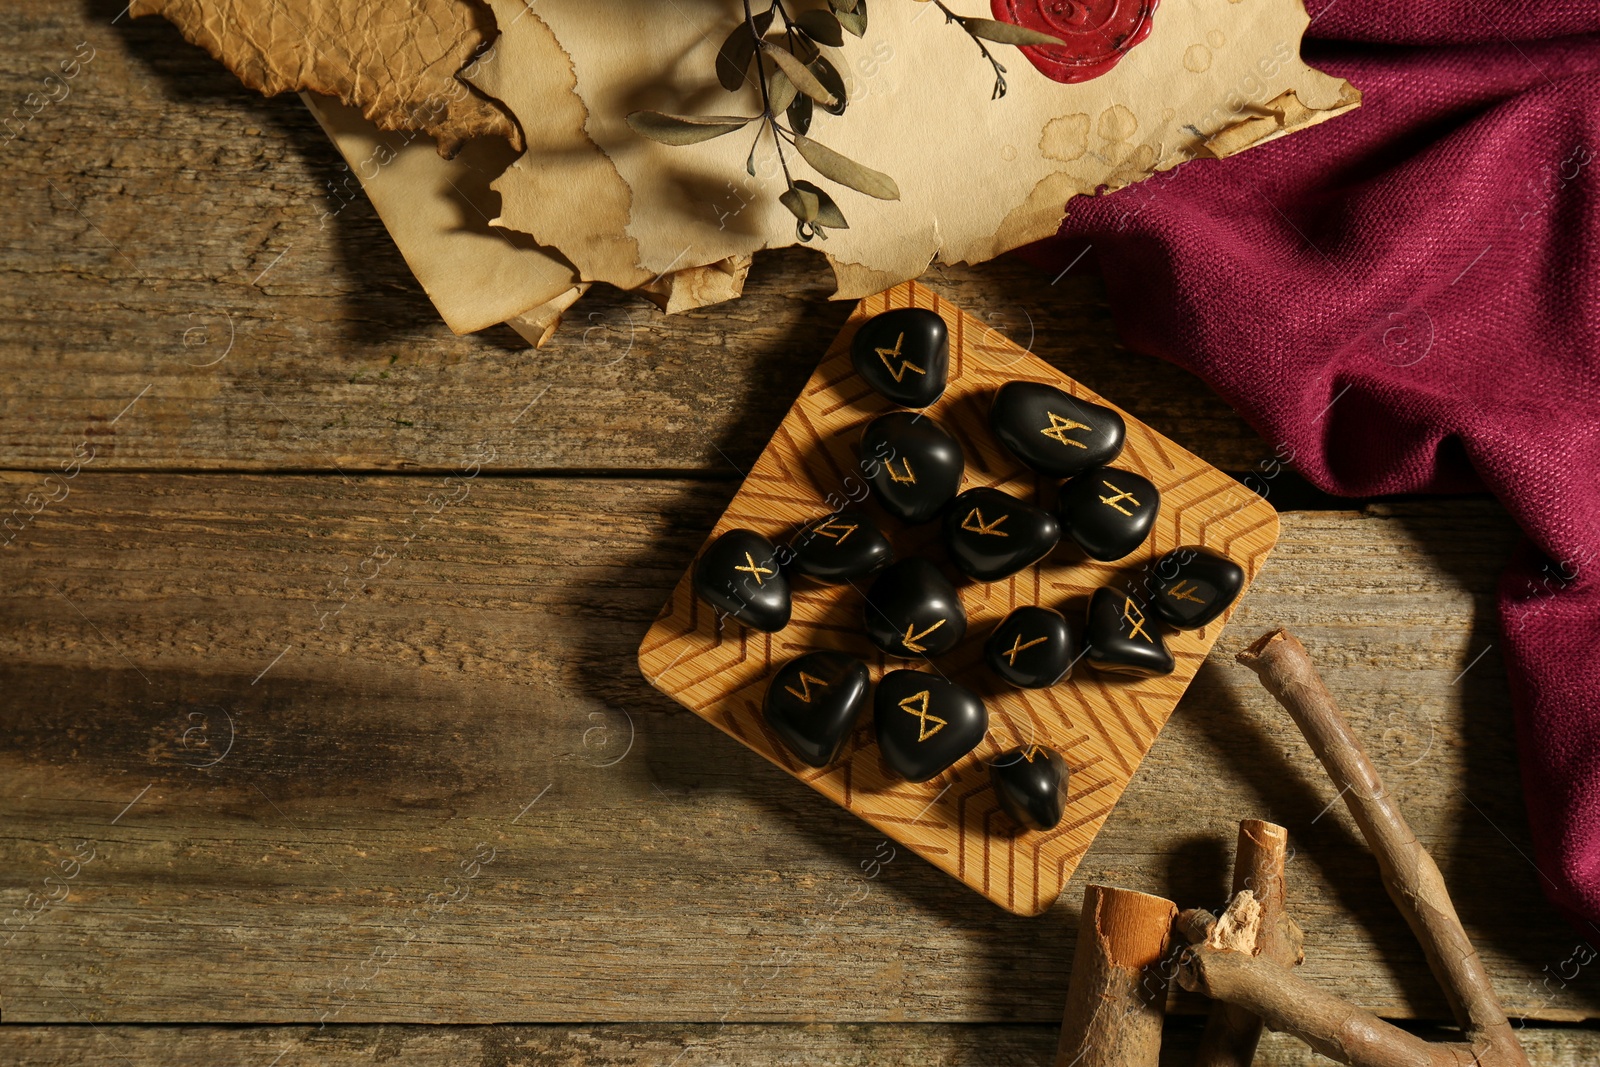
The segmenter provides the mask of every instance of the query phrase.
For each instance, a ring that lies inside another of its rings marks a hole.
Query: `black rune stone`
[[[790,588],[777,559],[777,550],[772,542],[757,532],[746,529],[734,529],[723,534],[707,548],[695,566],[693,585],[698,596],[720,612],[730,615],[746,625],[765,632],[778,632],[789,623],[791,612]]]
[[[986,734],[989,715],[981,699],[971,691],[931,673],[905,669],[887,672],[879,682],[874,698],[874,718],[879,745],[884,761],[893,772],[910,781],[921,782],[936,776],[973,750]]]
[[[1200,546],[1182,546],[1166,554],[1154,565],[1153,608],[1163,619],[1179,629],[1200,629],[1220,616],[1237,598],[1244,585],[1244,571],[1240,566],[1227,558]]]
[[[852,362],[855,369],[876,391],[897,405],[921,409],[937,401],[946,387],[949,358],[947,326],[939,315],[926,309],[908,308],[882,313],[870,319],[859,328],[851,343]]]
[[[862,510],[847,509],[814,521],[803,528],[791,543],[792,558],[790,564],[792,570],[823,582],[844,583],[875,573],[893,560],[892,547],[873,519]]]
[[[990,766],[991,781],[1002,809],[1021,826],[1034,830],[1050,830],[1060,822],[1066,803],[1070,774],[1065,759],[1052,749],[1037,745],[1028,745],[1012,749],[998,756]]]
[[[1058,512],[1065,533],[1092,558],[1105,562],[1120,560],[1136,550],[1149,536],[1159,510],[1160,494],[1152,483],[1141,475],[1117,468],[1101,466],[1086,470],[1064,486],[1058,504]]]
[[[795,658],[779,670],[769,684],[764,703],[764,718],[794,755],[813,767],[823,767],[834,760],[867,702],[870,680],[866,666],[854,657],[834,651],[815,651]]]
[[[964,468],[964,455],[960,443],[932,418],[908,412],[892,412],[877,417],[864,430],[861,445],[863,469],[884,507],[900,520],[914,524],[931,520],[956,495]]]
[[[958,495],[945,516],[943,530],[947,546],[957,566],[968,576],[983,581],[995,581],[1012,575],[1043,558],[1060,540],[1060,528],[1055,516],[994,488],[973,488]]]
[[[1055,387],[1042,383],[1014,381],[999,388],[990,407],[990,425],[996,437],[1022,462],[1042,474],[1067,478],[1089,467],[1112,462],[1121,451],[1125,432],[1124,420],[1116,411],[1076,398]]]
[[[1100,588],[1091,596],[1085,635],[1085,657],[1090,665],[1103,672],[1148,677],[1169,674],[1174,668],[1174,660],[1157,628],[1159,623],[1145,613],[1139,602],[1127,594],[1108,588]]]
[[[903,658],[937,656],[952,649],[966,633],[967,616],[956,589],[932,563],[923,558],[912,558],[890,565],[874,582],[868,591],[863,608],[863,621],[866,632],[875,645],[888,654]]]
[[[1077,648],[1065,619],[1060,613],[1044,607],[1028,605],[1014,610],[1001,621],[985,643],[985,660],[993,672],[1009,684],[1026,689],[1048,688],[1066,679],[1078,654]]]

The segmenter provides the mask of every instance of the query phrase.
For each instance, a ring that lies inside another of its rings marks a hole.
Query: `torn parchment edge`
[[[382,107],[364,88],[362,72],[352,60],[353,81],[332,77],[311,57],[300,54],[293,70],[287,63],[273,63],[267,58],[283,41],[275,37],[269,9],[262,25],[227,21],[226,12],[208,14],[193,0],[194,18],[182,0],[131,0],[127,12],[131,18],[159,15],[173,25],[192,44],[204,49],[249,89],[269,98],[284,92],[313,92],[338,99],[356,109],[383,132],[418,130],[433,138],[440,156],[452,159],[469,140],[480,137],[500,137],[519,153],[527,148],[521,128],[508,107],[469,82],[479,63],[491,57],[500,32],[492,11],[484,4],[468,3],[458,9],[473,22],[454,43],[463,50],[460,67],[434,83],[444,87],[410,108],[409,116]],[[310,29],[280,12],[279,22],[291,28],[295,48],[308,48],[317,53]],[[225,46],[225,32],[237,34],[244,44],[236,53]]]
[[[528,284],[529,292],[520,307],[515,300],[497,310],[467,308],[450,301],[429,285],[430,269],[419,260],[434,254],[438,242],[464,240],[447,232],[426,237],[407,236],[393,213],[406,210],[407,192],[379,191],[374,184],[380,177],[387,181],[406,180],[395,168],[384,169],[381,160],[397,158],[392,151],[376,164],[351,157],[352,143],[341,140],[342,128],[336,124],[333,109],[347,106],[332,98],[302,92],[301,99],[359,181],[393,241],[447,325],[458,336],[484,329],[503,321],[537,348],[546,343],[560,324],[561,316],[590,288],[562,257],[538,248],[520,248],[513,258],[528,265],[530,275],[536,266],[554,275],[542,284]],[[677,313],[740,297],[752,262],[746,255],[704,266],[681,270],[653,279],[637,291],[667,313]],[[442,189],[459,163],[419,153],[413,163],[426,169],[430,183]],[[363,117],[367,127],[359,135],[385,142],[394,131],[382,131]]]

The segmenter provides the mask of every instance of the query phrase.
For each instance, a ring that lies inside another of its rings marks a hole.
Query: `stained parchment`
[[[576,296],[553,308],[579,284],[571,263],[541,248],[528,236],[490,226],[499,198],[488,187],[516,154],[500,139],[471,140],[454,159],[442,160],[424,134],[380,130],[353,107],[307,93],[302,96],[359,181],[414,274],[453,332],[466,333],[527,315],[530,329],[545,338],[561,312]]]
[[[333,0],[131,0],[130,15],[161,14],[176,25],[188,41],[206,48],[247,86],[266,95],[305,90],[339,98],[383,130],[422,130],[436,139],[440,154],[452,157],[469,138],[495,136],[521,151],[523,135],[504,107],[456,77],[495,34],[494,18],[479,0],[414,0],[401,4],[356,3]]]
[[[457,333],[473,332],[504,321],[534,345],[542,345],[559,325],[561,315],[589,288],[567,261],[523,234],[489,225],[500,199],[488,186],[517,155],[501,141],[492,138],[470,142],[453,160],[440,159],[423,135],[405,131],[381,131],[354,108],[308,93],[301,97],[341,153],[350,172],[361,185],[411,269],[450,328]],[[638,291],[669,313],[679,312],[738,297],[752,262],[748,256],[671,272],[645,282]],[[348,185],[354,187],[348,174],[334,188]]]
[[[991,101],[992,71],[965,32],[946,23],[935,6],[906,0],[875,0],[866,37],[832,51],[852,100],[843,117],[817,113],[812,138],[896,179],[900,200],[875,200],[823,180],[790,148],[785,153],[791,171],[831,192],[851,225],[817,244],[835,266],[840,299],[854,299],[919,275],[933,262],[980,262],[1055,232],[1071,196],[1116,189],[1192,158],[1225,156],[1356,107],[1360,96],[1349,84],[1308,67],[1298,56],[1307,17],[1300,0],[1172,0],[1157,8],[1151,34],[1106,75],[1074,85],[1051,81],[1014,49],[997,48],[1008,69],[1009,95]],[[681,114],[758,114],[759,91],[725,94],[712,76],[715,52],[742,12],[739,0],[489,0],[501,27],[500,62],[472,76],[473,83],[511,108],[531,146],[492,186],[503,197],[497,224],[528,234],[572,261],[580,278],[637,289],[666,275],[798,243],[793,217],[776,199],[785,185],[769,136],[758,151],[755,178],[744,171],[755,128],[683,148],[641,138],[624,122],[628,113],[645,108]],[[960,14],[987,16],[985,0],[950,3]]]

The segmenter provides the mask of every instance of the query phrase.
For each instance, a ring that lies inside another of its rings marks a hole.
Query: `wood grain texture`
[[[409,1026],[303,1028],[287,1027],[233,1028],[113,1026],[58,1028],[12,1026],[0,1029],[0,1053],[12,1067],[76,1067],[84,1063],[118,1063],[138,1067],[212,1067],[217,1063],[341,1067],[396,1061],[411,1067],[665,1067],[707,1067],[716,1063],[763,1067],[1032,1067],[1047,1062],[1056,1040],[1055,1027],[1015,1025],[868,1024],[738,1025],[593,1024],[572,1026],[507,1025],[481,1028]],[[1520,1033],[1537,1067],[1589,1067],[1600,1058],[1600,1033],[1586,1029],[1526,1029]],[[1285,1035],[1267,1033],[1254,1063],[1258,1067],[1326,1067],[1331,1063]],[[1197,1032],[1192,1023],[1168,1021],[1162,1044],[1162,1067],[1186,1067],[1196,1047]]]
[[[941,398],[923,411],[960,439],[967,461],[959,489],[987,486],[1039,505],[1060,480],[1038,476],[1008,453],[987,427],[988,404],[999,387],[1012,379],[1045,382],[1090,403],[1116,408],[1126,421],[1126,440],[1114,464],[1147,478],[1161,493],[1159,514],[1143,546],[1118,563],[1100,563],[1069,547],[1001,582],[960,584],[970,635],[933,669],[982,696],[990,716],[989,731],[973,751],[927,782],[906,782],[882,764],[870,715],[864,715],[834,763],[816,770],[794,757],[765,723],[761,708],[766,686],[776,668],[796,655],[823,648],[850,653],[867,663],[875,682],[887,671],[921,664],[881,654],[865,636],[856,585],[797,584],[792,621],[779,634],[765,634],[722,619],[693,593],[693,565],[686,569],[639,650],[639,667],[650,683],[745,745],[997,904],[1020,915],[1037,915],[1052,906],[1238,604],[1203,629],[1171,632],[1164,638],[1177,664],[1170,675],[1117,679],[1081,664],[1067,681],[1046,690],[1023,690],[999,684],[982,663],[983,639],[1012,609],[1042,603],[1081,620],[1092,592],[1103,585],[1136,593],[1161,555],[1182,545],[1203,545],[1232,559],[1245,570],[1246,593],[1276,540],[1279,516],[1262,498],[1140,422],[1135,414],[1060,374],[918,282],[861,300],[705,542],[736,528],[754,529],[781,545],[809,521],[867,497],[858,441],[870,419],[896,408],[852,370],[849,342],[871,317],[894,309],[922,307],[943,317],[949,336],[950,377]],[[1038,742],[1061,752],[1072,772],[1060,826],[1045,832],[1015,832],[992,787],[988,766],[1014,746]],[[938,553],[939,523],[910,527],[892,520],[868,500],[901,558]]]
[[[598,288],[575,307],[547,349],[533,351],[507,327],[457,339],[445,328],[341,160],[305,109],[291,98],[262,100],[162,20],[120,18],[122,2],[14,0],[0,9],[0,97],[19,107],[83,41],[95,51],[60,102],[46,105],[1,146],[7,198],[0,229],[0,468],[53,469],[85,439],[96,444],[99,469],[450,470],[488,427],[504,437],[495,469],[506,471],[697,471],[731,478],[754,461],[850,309],[826,300],[832,276],[821,256],[800,250],[762,256],[740,302],[666,317],[641,297]],[[1062,276],[1011,258],[979,268],[940,268],[927,279],[943,293],[1088,387],[1124,401],[1159,431],[1225,469],[1246,470],[1273,452],[1197,378],[1119,346],[1090,258]]]
[[[956,1021],[1059,1023],[1083,884],[1094,879],[1211,907],[1226,899],[1230,850],[1240,816],[1268,817],[1291,831],[1291,907],[1308,932],[1305,975],[1386,1016],[1447,1018],[1447,1009],[1343,808],[1289,721],[1231,654],[1274,624],[1300,633],[1447,878],[1462,916],[1511,1012],[1553,1019],[1593,1014],[1600,998],[1594,967],[1572,962],[1579,938],[1543,902],[1524,824],[1507,690],[1492,642],[1494,580],[1516,533],[1497,506],[1463,501],[1285,515],[1280,543],[1069,885],[1065,900],[1042,918],[1019,918],[989,905],[922,861],[902,854],[868,878],[881,835],[647,687],[632,657],[654,614],[733,494],[731,484],[477,477],[466,495],[420,525],[443,478],[103,474],[89,469],[0,556],[0,920],[50,894],[76,841],[91,841],[98,857],[0,953],[5,1020],[215,1022]],[[462,878],[480,841],[499,851],[474,879]]]
[[[46,905],[0,934],[0,1013],[6,1022],[61,1020],[62,1028],[0,1027],[3,1062],[271,1063],[290,1041],[299,1061],[669,1063],[687,1045],[711,1048],[699,1062],[1039,1063],[1054,1046],[1077,920],[1068,903],[1034,920],[994,910],[909,856],[866,876],[881,836],[643,685],[631,664],[639,638],[849,311],[826,301],[827,267],[802,250],[762,259],[740,303],[666,318],[632,296],[597,289],[541,352],[504,330],[451,337],[311,117],[293,100],[261,101],[164,23],[123,18],[117,0],[16,0],[0,9],[0,93],[28,118],[0,133],[7,199],[0,229],[0,469],[0,513],[54,495],[43,476],[90,444],[96,457],[0,551],[0,914]],[[1511,1013],[1562,1020],[1600,1013],[1600,988],[1573,932],[1543,903],[1527,837],[1493,614],[1493,585],[1515,533],[1493,504],[1456,502],[1284,516],[1284,539],[1067,888],[1072,901],[1091,878],[1218,907],[1237,818],[1270,817],[1291,829],[1293,906],[1310,933],[1305,973],[1386,1016],[1446,1017],[1445,1007],[1353,828],[1290,723],[1228,659],[1248,635],[1282,623],[1303,636],[1432,853]],[[1195,377],[1119,347],[1090,258],[1059,277],[1012,259],[932,272],[929,283],[1053,365],[1223,469],[1249,470],[1273,451]],[[1594,1063],[1588,1030],[1536,1031],[1541,1064]],[[297,1031],[112,1026],[112,1020],[313,1023]],[[444,484],[482,445],[491,472],[604,473],[573,479],[491,477]],[[353,1022],[492,1022],[511,1019],[573,1024],[505,1030],[343,1026]],[[64,98],[34,109],[81,42],[95,50]],[[320,471],[326,477],[110,474],[169,470]],[[95,850],[54,903],[77,841]],[[1309,1062],[1268,1034],[1275,1063]],[[839,1025],[897,1019],[983,1025]],[[498,851],[469,879],[479,842]]]

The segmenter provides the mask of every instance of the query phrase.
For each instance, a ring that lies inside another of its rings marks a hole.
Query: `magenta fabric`
[[[1600,922],[1600,35],[1600,2],[1540,4],[1446,0],[1313,0],[1305,58],[1363,90],[1357,111],[1224,161],[1196,161],[1106,197],[1073,201],[1062,236],[1032,250],[1059,271],[1088,243],[1105,277],[1120,330],[1130,347],[1167,358],[1200,374],[1316,486],[1344,496],[1488,489],[1503,501],[1528,537],[1503,574],[1499,589],[1500,646],[1513,690],[1525,794],[1543,883],[1552,901],[1578,922]]]

